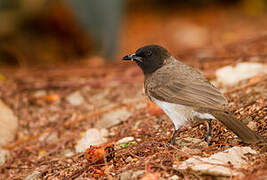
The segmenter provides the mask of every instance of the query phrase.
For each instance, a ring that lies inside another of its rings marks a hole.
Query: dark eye
[[[147,51],[146,54],[146,56],[151,56],[152,55],[152,51]]]

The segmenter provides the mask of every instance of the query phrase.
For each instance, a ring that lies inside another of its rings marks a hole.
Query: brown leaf
[[[159,107],[155,104],[154,104],[149,101],[147,101],[147,109],[150,115],[157,116],[164,114],[164,111]]]
[[[40,97],[37,99],[42,100],[49,102],[54,102],[59,100],[60,98],[61,97],[57,94],[53,94],[51,95]]]
[[[115,156],[114,145],[112,144],[108,144],[110,145],[96,146],[91,146],[84,152],[85,157],[89,163],[93,163],[100,162],[98,163],[104,162],[105,159],[105,157],[107,162],[111,161]]]

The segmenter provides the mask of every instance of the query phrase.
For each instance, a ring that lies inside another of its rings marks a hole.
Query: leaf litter
[[[199,156],[206,158],[235,146],[248,146],[239,141],[236,136],[225,128],[219,121],[213,121],[213,135],[210,146],[203,146],[191,143],[183,145],[169,146],[169,140],[173,132],[173,125],[166,115],[148,102],[142,90],[143,75],[135,66],[123,63],[107,64],[91,62],[89,57],[87,64],[76,64],[71,67],[64,65],[48,69],[22,68],[18,70],[14,68],[6,69],[3,73],[6,80],[0,82],[0,98],[11,107],[19,119],[19,126],[16,140],[5,147],[10,153],[9,158],[0,168],[0,179],[22,179],[30,175],[44,179],[64,179],[87,178],[117,179],[129,176],[146,179],[153,179],[175,177],[191,179],[207,179],[214,178],[189,170],[178,170],[174,165],[182,162],[194,156]],[[253,57],[257,56],[256,61],[262,63],[266,63],[265,51],[267,47],[265,36],[260,36],[249,39],[240,39],[217,46],[224,41],[220,41],[215,37],[220,37],[228,31],[224,20],[210,19],[211,23],[217,21],[218,25],[214,30],[214,35],[212,40],[215,44],[204,44],[203,46],[212,51],[212,57],[199,57],[199,48],[177,50],[181,45],[170,41],[170,49],[186,63],[198,68],[211,80],[215,81],[215,70],[226,65],[230,65],[245,61],[255,61]],[[237,118],[247,124],[253,120],[255,130],[261,135],[267,135],[266,109],[267,105],[266,96],[267,83],[266,76],[257,76],[240,82],[236,87],[226,87],[218,83],[218,87],[224,90],[232,110]],[[108,128],[109,134],[106,144],[88,147],[85,153],[74,153],[76,144],[85,132],[99,122],[104,115],[122,109],[130,113],[124,120]],[[267,177],[267,148],[263,145],[249,145],[259,153],[246,155],[248,166],[238,169],[244,174],[245,179]],[[201,139],[206,131],[205,126],[200,125],[181,132],[178,138],[185,139]],[[156,29],[167,31],[169,27],[176,26],[173,20],[179,16],[174,14],[166,23],[166,29],[157,22],[159,20],[156,15],[150,24]],[[131,22],[137,24],[136,29],[138,38],[142,39],[150,33],[139,30],[144,24],[137,22],[141,17],[137,12],[136,16],[130,16]],[[128,49],[135,49],[133,39],[128,36],[134,29],[126,29],[124,35],[123,43],[132,44]],[[257,29],[236,28],[233,33],[250,34]],[[73,104],[69,102],[68,96],[74,93],[78,94],[80,99]],[[115,143],[126,137],[131,137],[135,140],[119,144]],[[156,34],[153,42],[159,42],[164,37]],[[244,27],[248,26],[249,20],[243,24]],[[173,39],[169,35],[166,39]],[[256,24],[257,27],[265,24]],[[243,179],[241,176],[236,179]],[[52,138],[48,136],[53,134]]]

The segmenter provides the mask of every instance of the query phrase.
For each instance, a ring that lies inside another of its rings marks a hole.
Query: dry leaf
[[[42,100],[49,102],[54,102],[59,100],[60,98],[61,97],[57,94],[51,94],[53,95],[44,96],[37,99]]]
[[[110,145],[98,146],[91,146],[86,150],[84,154],[86,159],[90,162],[88,163],[104,162],[105,157],[107,162],[108,162],[112,160],[115,156],[114,145],[112,144],[108,144]]]
[[[157,116],[164,114],[164,111],[159,107],[155,104],[154,104],[149,101],[147,101],[147,109],[150,115]]]

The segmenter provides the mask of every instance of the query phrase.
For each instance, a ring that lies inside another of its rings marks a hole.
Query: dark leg
[[[174,133],[171,139],[170,144],[174,145],[175,143],[176,134],[178,133],[178,129],[177,128],[174,132]]]
[[[176,130],[176,128],[170,142],[170,144],[174,145],[175,143],[175,139],[177,134],[184,131],[188,131],[190,128],[191,130],[191,126],[187,124],[188,125],[185,125]]]
[[[209,144],[212,137],[212,120],[207,121],[209,122],[205,122],[206,128],[207,128],[207,132],[204,136],[204,140]]]

